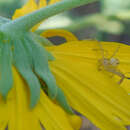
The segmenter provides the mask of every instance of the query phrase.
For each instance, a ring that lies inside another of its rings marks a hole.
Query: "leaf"
[[[104,14],[111,15],[113,15],[118,14],[118,13],[123,11],[126,10],[130,9],[130,1],[129,0],[125,0],[125,3],[124,0],[101,0],[102,4],[102,9],[104,10],[102,10]]]

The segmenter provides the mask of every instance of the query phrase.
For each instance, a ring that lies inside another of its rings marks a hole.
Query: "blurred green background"
[[[112,41],[121,42],[126,44],[130,44],[130,28],[129,24],[130,22],[130,0],[100,0],[97,2],[95,2],[91,4],[80,7],[64,13],[58,15],[48,19],[41,25],[38,32],[42,31],[49,28],[63,28],[68,30],[76,34],[79,38],[80,39],[95,39],[105,41]],[[27,0],[0,0],[0,15],[3,16],[10,18],[13,14],[16,9],[21,7]]]
[[[61,28],[66,29],[72,32],[80,39],[95,39],[105,41],[112,41],[119,42],[127,44],[130,44],[130,0],[100,0],[91,4],[80,7],[64,13],[55,16],[50,18],[43,23],[36,32],[39,33],[47,29],[52,28]],[[13,14],[16,9],[21,7],[27,0],[0,0],[0,16],[4,16],[8,18],[11,18]],[[88,120],[83,117],[83,126],[82,130],[97,130],[97,128],[91,124]],[[52,40],[57,44],[58,42],[58,44],[65,39],[60,39],[56,37]]]

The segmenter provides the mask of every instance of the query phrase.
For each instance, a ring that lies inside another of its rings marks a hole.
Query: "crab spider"
[[[120,63],[119,59],[113,57],[118,53],[116,52],[118,52],[120,47],[118,46],[117,48],[112,55],[113,56],[111,56],[108,58],[106,58],[104,54],[104,50],[101,43],[99,43],[100,48],[101,52],[102,58],[98,60],[98,70],[104,70],[120,77],[121,78],[118,82],[118,84],[121,84],[122,83],[124,79],[130,79],[130,77],[126,77],[124,73],[121,72],[118,68],[118,66]]]

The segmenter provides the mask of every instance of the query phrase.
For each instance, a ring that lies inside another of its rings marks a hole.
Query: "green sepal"
[[[24,43],[26,43],[26,47],[27,47],[31,57],[32,57],[33,65],[34,70],[37,75],[45,82],[48,88],[48,94],[51,99],[55,99],[55,98],[57,94],[57,88],[58,88],[56,84],[56,82],[53,76],[50,71],[48,63],[48,56],[46,54],[47,51],[39,44],[35,42],[32,36],[30,36],[32,35],[28,36],[26,40],[28,40]]]
[[[52,46],[54,44],[52,43],[47,39],[43,37],[40,37],[42,36],[35,34],[37,33],[32,33],[32,35],[36,41],[40,43],[43,47],[46,46]],[[48,57],[48,60],[51,61],[55,60],[55,58],[52,54],[45,50],[46,51],[45,55],[46,53],[46,57]]]
[[[63,109],[70,114],[74,114],[73,110],[72,109],[68,103],[66,98],[64,94],[61,89],[61,88],[58,87],[58,93],[57,91],[56,101],[60,104],[58,105],[62,106]]]
[[[55,57],[50,53],[46,51],[48,60],[50,61],[54,61],[55,59]]]
[[[5,100],[6,98],[6,97],[9,91],[12,87],[13,85],[12,70],[12,58],[11,51],[11,47],[10,43],[6,42],[4,43],[0,43],[0,92]]]
[[[36,33],[32,33],[32,34],[36,40],[42,44],[44,46],[52,46],[53,44],[53,43],[44,37],[37,34]]]
[[[18,41],[14,41],[14,51],[13,56],[14,60],[14,64],[18,71],[20,73],[27,83],[30,90],[30,107],[32,108],[36,105],[40,98],[40,85],[39,81],[32,70],[32,65],[31,67],[32,62],[31,62],[30,58],[29,58],[24,46],[23,47],[24,39],[22,44],[22,42],[17,40]]]
[[[71,114],[73,114],[73,112],[71,108],[67,102],[66,98],[65,98],[64,94],[61,89],[57,87],[56,82],[48,67],[48,62],[46,58],[46,51],[43,47],[36,43],[31,39],[28,40],[31,42],[26,42],[26,43],[28,47],[29,50],[32,46],[32,49],[30,51],[30,55],[34,56],[33,57],[34,71],[35,69],[35,71],[46,84],[48,88],[48,93],[49,97],[53,99],[55,98],[58,103],[62,106],[64,110]],[[27,43],[31,43],[30,45]]]

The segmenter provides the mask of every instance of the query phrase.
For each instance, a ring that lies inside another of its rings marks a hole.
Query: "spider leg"
[[[123,81],[125,78],[124,74],[123,76],[122,74],[120,81],[118,81],[119,86]]]
[[[117,53],[119,50],[120,46],[118,46],[110,58],[114,57]]]

